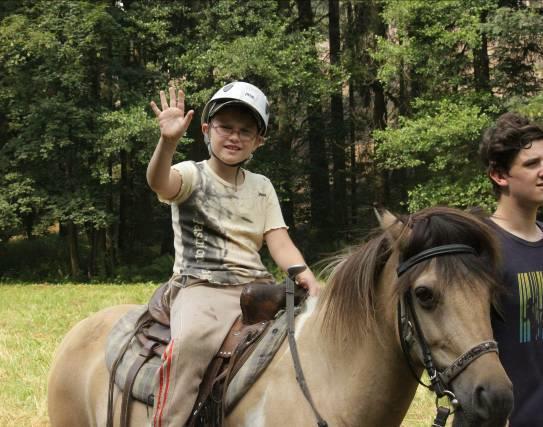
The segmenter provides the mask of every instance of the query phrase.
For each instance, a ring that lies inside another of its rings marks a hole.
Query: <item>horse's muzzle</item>
[[[498,427],[505,426],[509,416],[513,408],[513,395],[511,382],[509,381],[495,383],[489,382],[481,383],[475,386],[470,396],[457,390],[456,394],[460,401],[461,407],[456,411],[452,427]]]

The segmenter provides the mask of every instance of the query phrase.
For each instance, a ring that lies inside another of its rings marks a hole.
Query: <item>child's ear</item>
[[[207,144],[209,144],[209,127],[208,123],[202,123],[201,128],[204,138],[204,142]]]
[[[256,150],[259,147],[264,144],[265,140],[264,136],[260,135],[258,135],[256,140],[255,143],[254,150],[252,151]]]

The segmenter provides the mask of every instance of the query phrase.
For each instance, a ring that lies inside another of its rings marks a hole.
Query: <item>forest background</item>
[[[267,141],[247,167],[269,177],[275,185],[292,235],[310,263],[363,238],[375,224],[371,207],[376,204],[404,214],[434,204],[492,209],[493,196],[476,152],[481,134],[502,111],[515,110],[543,122],[543,2],[530,0],[200,0],[126,0],[120,1],[2,0],[0,10],[0,281],[119,281],[166,280],[171,271],[173,246],[169,207],[160,203],[145,182],[145,168],[160,134],[148,103],[171,83],[186,90],[188,107],[196,110],[195,119],[178,149],[175,160],[202,160],[207,154],[200,130],[199,114],[207,99],[224,83],[241,79],[259,86],[270,98],[272,113]]]

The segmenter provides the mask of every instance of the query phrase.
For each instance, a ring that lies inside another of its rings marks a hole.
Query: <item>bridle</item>
[[[412,302],[410,289],[407,289],[399,300],[398,305],[398,329],[402,351],[410,369],[417,382],[436,393],[436,402],[437,414],[431,427],[444,427],[451,412],[449,408],[438,405],[438,400],[445,395],[449,400],[451,405],[455,410],[459,405],[455,395],[449,388],[450,383],[472,362],[482,355],[489,352],[498,352],[497,342],[493,341],[484,341],[464,353],[445,369],[439,371],[435,366],[431,351],[425,338]],[[296,275],[305,270],[306,265],[295,265],[288,268],[286,283],[287,334],[292,357],[298,383],[316,418],[318,427],[327,427],[328,423],[322,418],[315,405],[305,379],[301,365],[295,340],[294,317],[294,291]],[[461,244],[448,244],[434,247],[423,251],[401,262],[397,268],[397,274],[398,278],[411,268],[422,261],[445,255],[460,254],[478,254],[472,246]],[[410,348],[414,340],[418,342],[423,355],[423,363],[431,381],[431,385],[423,384],[416,373],[413,362],[410,356]]]
[[[414,308],[409,287],[399,299],[398,306],[398,329],[401,347],[411,372],[419,383],[436,394],[437,415],[432,426],[440,427],[444,426],[450,413],[450,408],[437,405],[438,399],[445,396],[449,399],[450,405],[455,409],[459,406],[458,401],[450,388],[451,381],[456,377],[471,363],[483,354],[490,352],[498,352],[498,347],[496,341],[484,341],[465,352],[446,368],[441,370],[436,368],[431,351],[425,338]],[[425,250],[401,262],[397,268],[397,274],[398,278],[411,268],[420,262],[440,256],[456,254],[470,254],[477,255],[476,251],[472,246],[461,244],[450,244],[435,247]],[[410,349],[415,339],[422,351],[424,368],[427,372],[430,380],[430,385],[424,384],[415,372],[414,365],[410,355]]]

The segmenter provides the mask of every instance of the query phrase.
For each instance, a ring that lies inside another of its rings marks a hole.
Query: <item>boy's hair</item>
[[[479,153],[489,175],[492,172],[508,173],[514,160],[521,149],[528,148],[534,140],[543,140],[543,128],[537,124],[533,123],[527,118],[515,112],[509,112],[500,116],[494,125],[486,130],[479,147]],[[502,189],[492,180],[491,180],[495,194],[499,197]]]

